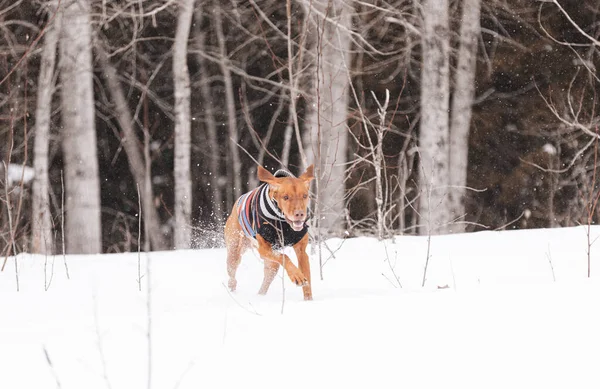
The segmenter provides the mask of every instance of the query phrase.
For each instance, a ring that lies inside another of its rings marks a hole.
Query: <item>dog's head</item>
[[[309,198],[309,192],[310,182],[314,179],[313,168],[311,164],[304,173],[297,178],[293,177],[276,177],[261,166],[258,167],[258,179],[269,184],[270,189],[270,197],[275,200],[284,215],[287,222],[295,231],[301,231],[304,227],[304,223],[307,217],[307,209]]]

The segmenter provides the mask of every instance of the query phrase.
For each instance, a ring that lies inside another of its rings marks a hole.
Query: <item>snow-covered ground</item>
[[[587,279],[586,231],[582,228],[494,232],[433,237],[426,285],[421,287],[428,240],[423,237],[402,237],[382,243],[368,237],[328,242],[335,255],[323,266],[324,280],[319,280],[318,258],[311,255],[314,302],[303,302],[301,289],[291,286],[287,278],[278,277],[265,297],[256,294],[262,279],[262,263],[255,253],[247,253],[238,271],[238,291],[232,294],[226,290],[225,249],[150,253],[150,277],[146,273],[146,259],[141,260],[142,292],[138,290],[138,254],[67,256],[68,280],[63,257],[18,256],[20,292],[16,291],[14,260],[10,258],[4,272],[0,273],[0,388],[125,388],[148,388],[149,371],[152,388],[543,388],[600,388],[600,281],[600,242],[592,247],[592,279]],[[592,237],[600,236],[600,228],[595,228]],[[145,287],[151,281],[150,296]]]
[[[28,166],[10,163],[6,173],[7,183],[9,187],[14,184],[18,185],[22,182],[26,184],[32,180],[34,176],[34,169]]]

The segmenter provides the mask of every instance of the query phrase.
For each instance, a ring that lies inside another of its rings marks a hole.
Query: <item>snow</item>
[[[138,253],[65,257],[71,279],[67,279],[64,257],[47,257],[22,254],[17,257],[20,292],[16,292],[15,258],[10,258],[0,277],[0,388],[148,388],[148,355],[151,355],[151,388],[338,388],[596,388],[600,386],[600,315],[599,311],[600,283],[594,276],[600,269],[600,247],[592,246],[592,279],[587,279],[586,228],[576,228],[476,233],[433,237],[425,287],[421,287],[428,237],[401,237],[381,243],[370,237],[327,241],[337,255],[325,263],[323,281],[319,280],[318,257],[311,254],[314,302],[303,302],[301,289],[291,286],[288,278],[277,277],[266,297],[255,294],[262,280],[262,263],[255,253],[246,254],[238,271],[238,290],[231,294],[226,288],[225,249],[174,251],[149,254],[150,275],[146,274],[146,258],[141,258],[142,292],[138,291]],[[600,235],[600,228],[593,227],[592,240]],[[392,268],[404,288],[398,288]]]
[[[548,143],[543,146],[543,150],[546,154],[551,155],[553,156],[557,154],[557,151],[553,144]]]
[[[34,169],[31,167],[12,163],[8,165],[7,174],[7,178],[8,186],[12,186],[14,184],[20,184],[22,180],[26,184],[32,180],[34,176]]]

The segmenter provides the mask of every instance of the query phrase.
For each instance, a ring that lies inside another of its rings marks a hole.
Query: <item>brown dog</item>
[[[308,238],[306,221],[310,182],[314,177],[312,164],[299,178],[284,170],[279,170],[273,175],[259,165],[258,170],[258,179],[265,184],[243,195],[237,200],[225,225],[225,240],[227,251],[227,269],[229,277],[229,288],[234,291],[237,285],[235,274],[243,253],[254,243],[258,243],[258,253],[264,261],[264,279],[258,294],[266,294],[268,289],[281,265],[282,265],[293,283],[303,287],[304,300],[312,300],[312,296],[309,260],[306,251]],[[292,246],[298,259],[299,268],[294,265],[288,256],[279,251],[288,246]]]

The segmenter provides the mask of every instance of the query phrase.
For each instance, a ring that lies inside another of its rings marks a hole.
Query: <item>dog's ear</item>
[[[314,175],[314,166],[312,163],[302,175],[300,175],[299,179],[303,180],[306,183],[308,183],[315,178]]]
[[[259,181],[264,182],[275,185],[278,183],[278,179],[274,176],[271,173],[261,166],[258,166],[257,175]]]

